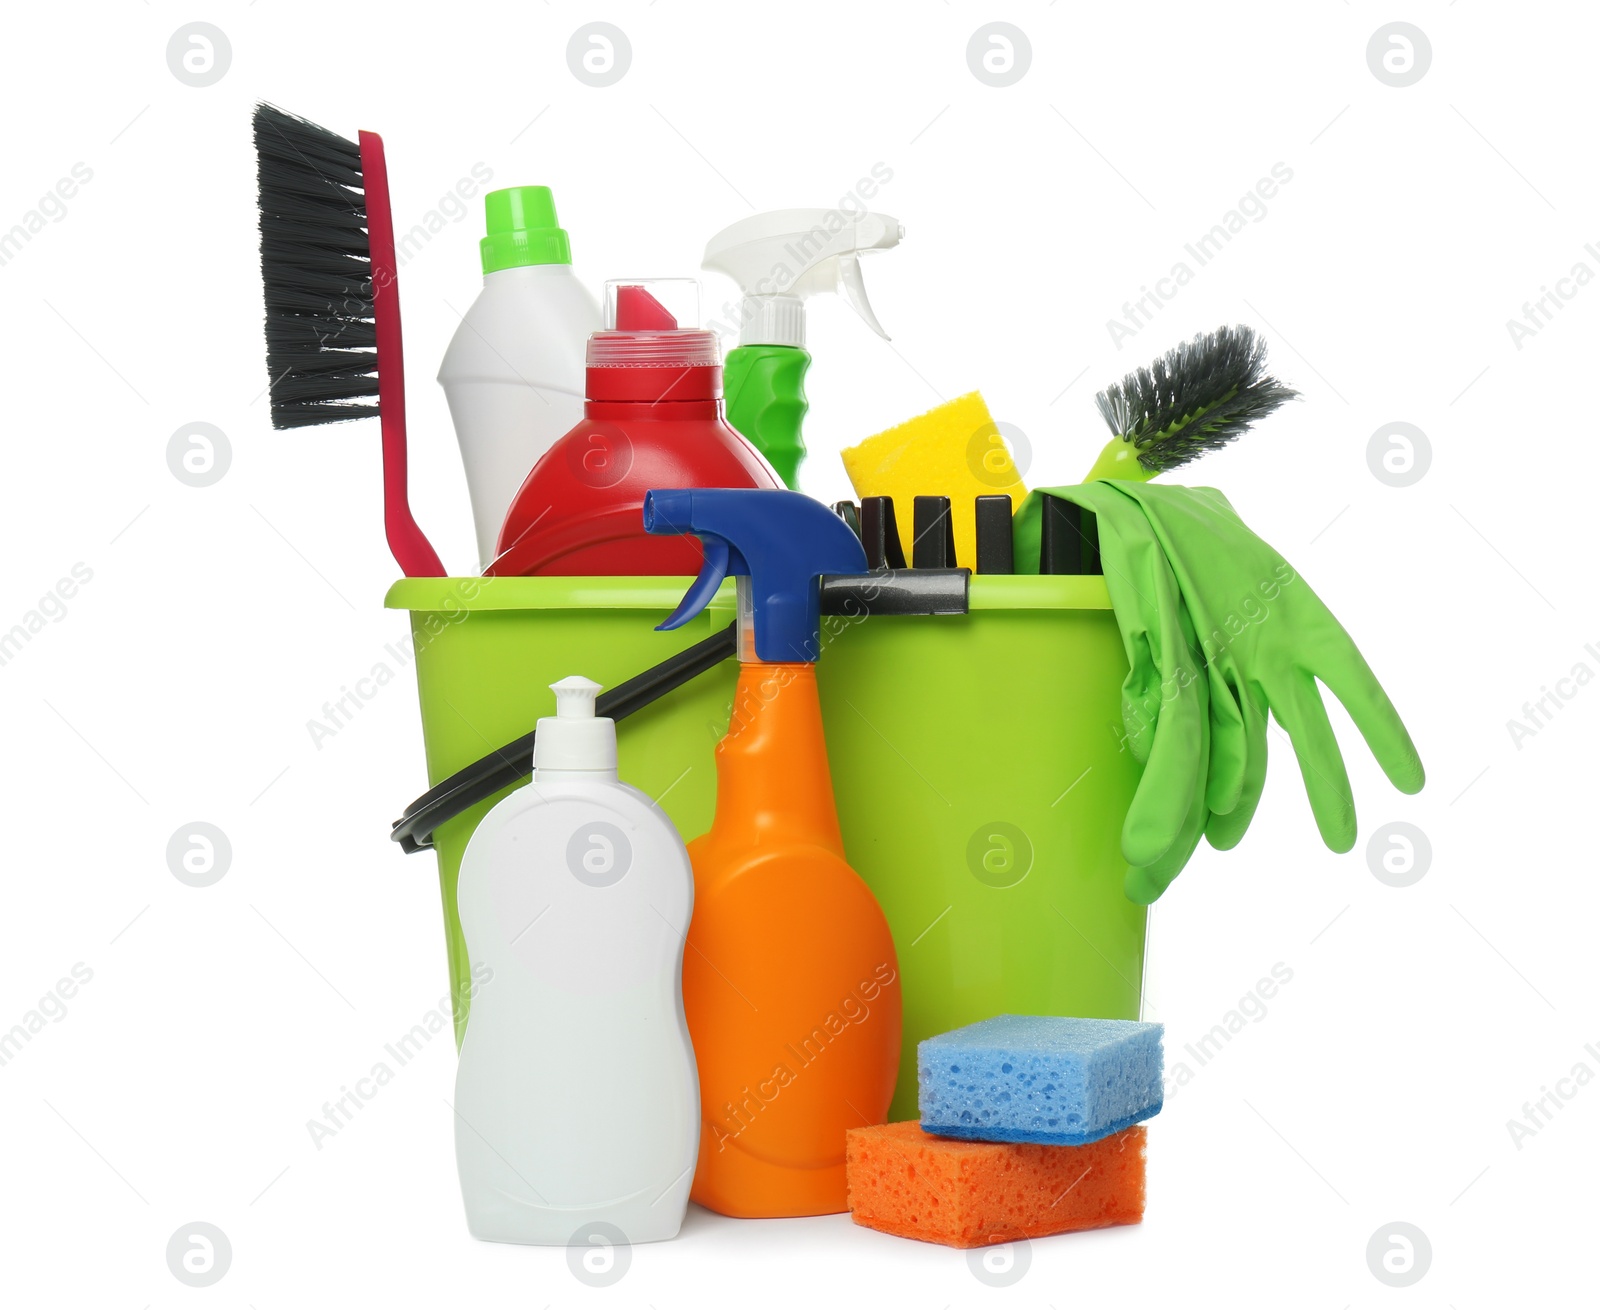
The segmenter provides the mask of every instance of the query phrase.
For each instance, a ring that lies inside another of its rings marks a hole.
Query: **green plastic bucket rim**
[[[694,580],[687,576],[543,577],[473,577],[406,578],[393,583],[384,600],[385,608],[422,612],[623,609],[673,611]],[[975,575],[970,579],[969,606],[971,611],[1075,610],[1110,610],[1111,603],[1103,575]],[[712,604],[715,610],[733,612],[733,583],[727,581]]]

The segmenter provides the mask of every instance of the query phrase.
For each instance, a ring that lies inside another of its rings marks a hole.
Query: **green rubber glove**
[[[1123,856],[1135,867],[1149,866],[1205,827],[1194,820],[1195,801],[1204,801],[1209,731],[1209,687],[1195,672],[1201,667],[1193,626],[1182,604],[1177,578],[1162,550],[1135,507],[1097,483],[1079,488],[1085,508],[1105,510],[1098,516],[1102,556],[1108,562],[1106,573],[1130,670],[1123,686],[1124,746],[1143,767],[1141,782],[1123,828]]]
[[[1144,768],[1122,829],[1121,847],[1129,866],[1124,885],[1129,898],[1145,905],[1156,899],[1187,862],[1204,833],[1208,822],[1207,789],[1212,748],[1211,690],[1191,619],[1183,604],[1177,576],[1139,507],[1102,482],[1054,491],[1096,513],[1105,573],[1130,669],[1122,687],[1123,745]],[[1038,492],[1030,495],[1016,517],[1017,560],[1038,563]]]
[[[1164,757],[1163,771],[1152,774],[1148,763],[1123,833],[1131,897],[1152,901],[1181,869],[1192,821],[1193,787],[1172,781],[1183,772],[1170,759],[1184,754],[1203,781],[1206,837],[1219,850],[1238,844],[1255,813],[1266,774],[1268,713],[1277,718],[1293,744],[1322,840],[1336,852],[1353,847],[1357,821],[1348,777],[1317,686],[1319,680],[1342,701],[1391,782],[1406,794],[1421,790],[1425,777],[1419,756],[1395,709],[1346,631],[1281,555],[1247,528],[1222,494],[1212,489],[1107,481],[1047,490],[1097,514],[1103,567],[1131,664],[1122,702],[1135,758]],[[1035,493],[1018,513],[1018,563],[1036,562],[1039,512]],[[1148,635],[1186,624],[1192,637],[1187,660],[1147,653]],[[1206,704],[1210,737],[1198,742],[1192,723],[1195,703]],[[1148,557],[1154,551],[1166,559],[1178,600]],[[1206,688],[1202,695],[1190,695],[1184,681]],[[1153,859],[1150,855],[1170,834],[1171,844]]]

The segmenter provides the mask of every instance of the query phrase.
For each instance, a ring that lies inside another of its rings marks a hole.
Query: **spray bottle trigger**
[[[848,303],[875,333],[885,340],[891,339],[878,321],[867,297],[859,257],[853,253],[841,256],[837,260],[837,280],[839,289]]]
[[[743,559],[726,539],[710,534],[701,534],[704,551],[704,562],[700,573],[671,616],[656,627],[658,631],[674,630],[684,625],[704,609],[714,597],[723,581],[731,573],[748,577],[749,570]]]

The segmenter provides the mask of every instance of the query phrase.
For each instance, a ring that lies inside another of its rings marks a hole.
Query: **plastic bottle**
[[[480,245],[485,284],[453,336],[437,376],[448,400],[468,481],[481,566],[488,567],[510,501],[540,456],[582,416],[583,344],[600,325],[600,311],[591,293],[572,273],[568,233],[559,226],[550,188],[532,185],[489,192],[485,199],[487,233]]]
[[[699,291],[692,280],[660,280],[643,283],[607,283],[607,329],[593,334],[588,343],[584,418],[543,456],[518,492],[501,531],[496,558],[486,572],[496,576],[692,575],[700,569],[701,550],[694,538],[650,538],[642,528],[639,508],[646,491],[660,487],[778,488],[782,483],[770,465],[722,417],[720,354],[714,332],[684,328],[656,296],[685,299]]]
[[[700,535],[705,547],[705,569],[663,628],[679,627],[709,602],[725,575],[737,576],[740,667],[729,729],[716,750],[718,789],[713,827],[689,846],[696,885],[696,908],[685,957],[684,998],[700,1072],[702,1127],[692,1198],[715,1211],[744,1218],[828,1214],[846,1210],[845,1131],[851,1127],[883,1122],[895,1087],[903,1009],[894,943],[879,905],[844,857],[823,733],[814,662],[820,652],[819,577],[826,573],[861,573],[867,568],[862,546],[848,527],[817,501],[789,491],[655,490],[645,499],[644,517],[651,533]]]
[[[553,683],[558,715],[538,720],[533,781],[497,804],[479,824],[463,856],[458,889],[460,917],[475,978],[482,978],[462,1044],[454,1101],[457,1159],[469,1229],[480,1240],[567,1245],[590,1223],[613,1224],[631,1244],[672,1238],[685,1213],[699,1130],[698,1084],[681,991],[684,938],[693,903],[692,875],[683,842],[663,812],[642,792],[617,780],[615,723],[593,715],[598,684],[578,676]]]
[[[805,348],[805,301],[808,296],[838,292],[877,335],[888,340],[867,299],[858,254],[895,247],[904,235],[903,225],[890,216],[874,213],[851,216],[838,209],[791,209],[750,216],[723,230],[709,241],[702,266],[730,275],[742,289],[740,345],[728,354],[725,382],[729,422],[771,462],[789,488],[797,487],[798,468],[805,454],[801,431],[808,404],[802,385],[812,358]]]

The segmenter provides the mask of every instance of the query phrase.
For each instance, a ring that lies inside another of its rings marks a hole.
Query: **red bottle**
[[[677,320],[641,285],[615,286],[608,329],[591,335],[587,352],[585,417],[538,461],[514,499],[500,534],[488,576],[693,575],[701,569],[702,549],[696,537],[653,536],[644,531],[641,506],[646,492],[657,488],[781,488],[784,484],[764,458],[723,419],[721,357],[714,332],[679,328]]]

